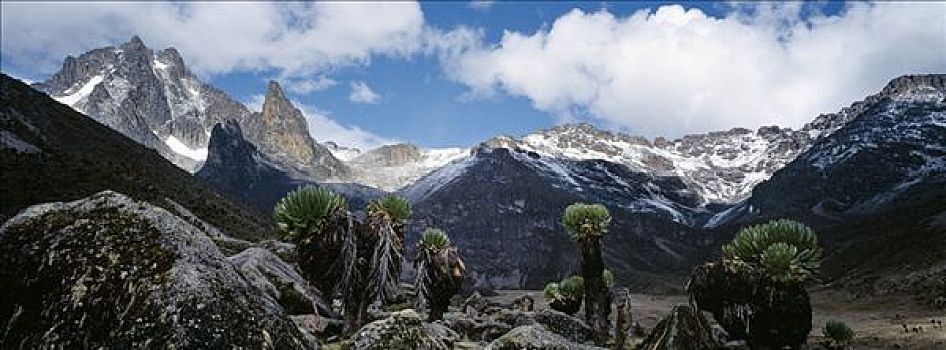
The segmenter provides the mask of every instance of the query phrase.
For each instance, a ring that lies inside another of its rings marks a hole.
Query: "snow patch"
[[[71,107],[75,106],[76,104],[89,96],[97,85],[99,85],[103,80],[103,76],[99,75],[93,77],[86,83],[77,89],[71,89],[66,91],[64,96],[54,97],[53,98],[60,103],[68,105]]]
[[[199,161],[206,161],[208,154],[208,148],[191,148],[172,135],[165,140],[165,144],[174,152],[185,157],[193,159]]]

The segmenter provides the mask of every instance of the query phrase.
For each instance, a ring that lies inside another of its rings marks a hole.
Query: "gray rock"
[[[452,347],[454,343],[460,342],[462,338],[459,333],[451,329],[441,320],[431,323],[424,323],[424,326],[430,336],[436,339],[443,341],[448,347]]]
[[[559,350],[582,349],[602,349],[593,346],[575,343],[549,330],[545,326],[536,324],[518,327],[490,343],[486,348],[490,350],[519,350],[523,349],[534,350]]]
[[[554,310],[545,309],[536,312],[534,318],[537,323],[544,325],[551,331],[560,335],[574,342],[587,342],[593,340],[593,329],[580,319]]]
[[[474,341],[483,342],[488,342],[497,338],[510,331],[513,327],[507,323],[501,322],[489,317],[470,317],[464,314],[451,312],[444,315],[444,322],[450,328],[456,331],[463,337]]]
[[[0,300],[0,317],[8,321],[6,337],[0,340],[0,347],[55,348],[142,348],[204,348],[229,347],[305,349],[315,346],[299,331],[287,316],[264,306],[266,296],[245,279],[203,231],[163,209],[109,190],[74,202],[37,205],[26,209],[0,227],[0,282],[4,286]]]
[[[262,248],[254,247],[228,258],[243,274],[252,285],[265,293],[265,306],[273,308],[273,312],[280,312],[291,315],[318,313],[324,315],[332,314],[331,308],[323,299],[320,292],[309,285],[293,266],[287,263],[271,252]]]
[[[358,350],[377,349],[399,349],[408,350],[417,349],[421,350],[444,349],[450,348],[433,334],[429,332],[420,315],[411,309],[392,313],[390,317],[369,323],[360,329],[354,336],[350,349]],[[434,331],[442,331],[438,327],[434,326]]]
[[[683,304],[675,306],[667,316],[659,322],[651,333],[644,340],[640,348],[644,349],[661,350],[719,349],[720,345],[715,338],[707,320],[690,306]]]

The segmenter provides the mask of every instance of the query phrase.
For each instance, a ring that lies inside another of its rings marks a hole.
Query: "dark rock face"
[[[383,195],[382,191],[354,184],[334,183],[318,183],[293,177],[268,156],[258,151],[257,147],[246,139],[239,124],[234,121],[227,121],[214,127],[209,144],[207,161],[195,175],[214,188],[232,198],[252,205],[264,213],[270,213],[279,199],[285,196],[288,192],[307,185],[327,187],[346,197],[351,208],[363,208],[370,201]]]
[[[714,337],[707,320],[703,316],[688,305],[677,305],[671,310],[670,314],[660,321],[652,332],[643,342],[640,347],[641,349],[670,350],[711,349],[721,349],[720,345]]]
[[[660,197],[684,201],[691,200],[679,180],[636,173],[623,166],[602,161],[584,161],[576,162],[546,159],[533,153],[522,153],[504,148],[479,150],[472,158],[434,172],[401,193],[415,200],[413,230],[419,232],[428,227],[442,228],[448,233],[466,262],[474,287],[540,289],[549,281],[576,274],[579,268],[577,243],[570,239],[561,225],[561,215],[565,207],[574,202],[599,202],[607,205],[614,219],[612,227],[620,228],[608,233],[602,243],[605,265],[615,273],[619,283],[643,290],[663,291],[680,290],[682,286],[665,277],[678,274],[683,281],[689,267],[700,254],[701,249],[690,228],[674,222],[671,217],[653,213],[641,213],[624,205],[636,199]],[[560,171],[583,175],[563,178]],[[458,174],[446,179],[443,173]]]
[[[822,277],[859,294],[907,293],[920,295],[931,301],[938,286],[928,281],[942,281],[942,261],[946,260],[946,241],[936,218],[946,210],[946,88],[943,83],[946,75],[904,76],[891,81],[884,90],[835,114],[818,117],[814,123],[842,125],[817,141],[805,152],[754,189],[751,197],[731,211],[729,226],[722,231],[734,232],[736,227],[773,218],[790,217],[805,222],[819,233],[820,244],[829,252],[823,265]]]
[[[103,192],[85,199],[68,203],[53,203],[30,207],[3,225],[0,231],[0,279],[4,286],[0,300],[0,319],[9,320],[6,335],[0,341],[3,347],[115,347],[120,348],[159,347],[163,348],[266,347],[303,349],[312,346],[285,315],[265,309],[261,292],[250,285],[202,231],[167,211],[113,192]]]
[[[274,165],[251,143],[244,138],[241,127],[234,121],[228,121],[213,128],[209,144],[207,161],[195,175],[219,191],[241,201],[254,204],[262,212],[270,212],[277,201],[290,191],[307,183],[294,180]]]
[[[236,238],[258,239],[273,235],[273,226],[269,219],[218,194],[150,149],[60,103],[16,80],[4,75],[0,81],[0,131],[33,148],[36,152],[22,152],[5,147],[0,150],[0,162],[4,167],[0,174],[0,219],[6,219],[28,206],[44,202],[79,199],[104,190],[114,190],[174,211],[171,201]]]

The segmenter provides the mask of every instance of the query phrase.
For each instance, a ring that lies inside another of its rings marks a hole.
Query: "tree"
[[[805,342],[811,329],[811,306],[804,284],[815,272],[820,264],[821,251],[817,244],[817,238],[810,228],[798,222],[784,219],[742,229],[731,242],[722,247],[722,261],[715,263],[706,263],[696,268],[687,286],[693,301],[703,310],[710,312],[721,326],[728,332],[731,338],[748,340],[754,348],[797,348]]]
[[[601,237],[606,233],[612,218],[604,205],[576,203],[567,207],[563,215],[562,222],[570,234],[579,244],[581,255],[581,273],[584,281],[585,299],[585,320],[595,330],[597,343],[602,346],[607,340],[610,329],[609,319],[610,309],[610,294],[603,278],[604,266],[601,254]]]
[[[414,262],[417,273],[416,285],[418,290],[418,307],[422,309],[426,301],[430,303],[428,318],[431,322],[442,319],[444,313],[448,308],[451,298],[460,290],[465,274],[465,266],[456,249],[450,242],[449,238],[441,229],[426,229],[418,243],[417,255]]]

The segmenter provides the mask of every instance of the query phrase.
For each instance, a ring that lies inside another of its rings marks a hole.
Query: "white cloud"
[[[395,144],[403,142],[398,140],[379,136],[373,133],[364,130],[356,126],[345,126],[328,117],[328,113],[310,105],[301,104],[297,106],[303,113],[307,120],[309,132],[316,141],[321,143],[332,141],[341,146],[357,148],[363,150],[368,150],[383,145]]]
[[[798,127],[821,112],[832,112],[881,88],[890,78],[909,73],[946,73],[946,5],[934,3],[857,3],[848,5],[840,15],[802,18],[800,4],[739,6],[724,18],[713,18],[696,9],[687,10],[680,6],[663,6],[654,11],[641,11],[620,19],[605,10],[588,14],[576,9],[556,19],[551,26],[531,34],[507,31],[497,45],[479,44],[445,55],[444,68],[449,77],[470,87],[472,94],[483,96],[498,92],[529,98],[535,108],[559,115],[563,120],[591,118],[641,134],[677,136],[684,133],[775,124]]]
[[[311,79],[289,80],[283,80],[283,85],[291,92],[302,95],[306,95],[313,92],[324,90],[336,85],[337,81],[324,76],[318,76],[317,78]]]
[[[490,1],[489,0],[485,1],[470,1],[468,4],[469,7],[475,10],[482,11],[487,11],[494,5],[494,1]]]
[[[350,83],[351,89],[351,93],[349,96],[349,100],[353,102],[359,103],[370,104],[376,104],[380,96],[369,87],[365,82],[361,81],[354,81]]]
[[[19,67],[30,67],[44,73],[53,72],[68,54],[76,55],[90,49],[127,41],[133,34],[139,34],[148,45],[154,48],[175,47],[181,52],[191,67],[201,74],[225,73],[236,70],[259,70],[276,69],[284,77],[297,77],[345,66],[367,64],[373,55],[403,56],[417,52],[423,46],[424,18],[418,3],[364,3],[360,2],[326,3],[243,2],[229,3],[208,2],[72,3],[2,2],[2,51],[5,61]]]

